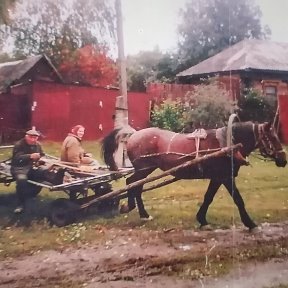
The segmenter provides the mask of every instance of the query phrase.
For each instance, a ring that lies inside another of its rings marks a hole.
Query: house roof
[[[50,60],[46,55],[39,55],[35,56],[29,57],[23,60],[14,61],[10,62],[0,63],[0,91],[2,91],[12,84],[17,82],[17,80],[19,80],[41,60],[44,59],[56,74],[60,81],[64,81],[63,80],[61,76],[55,67]]]
[[[288,72],[288,43],[279,43],[266,40],[246,39],[201,62],[200,63],[185,70],[177,74],[178,77],[206,74],[244,70],[262,70],[269,71],[267,70],[275,71]]]

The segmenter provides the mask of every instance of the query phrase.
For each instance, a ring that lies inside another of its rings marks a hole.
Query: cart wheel
[[[112,198],[114,199],[108,199],[104,200],[99,203],[97,203],[98,214],[105,216],[113,216],[117,214],[118,214],[119,203],[120,201],[116,198]],[[94,192],[97,197],[101,196],[113,191],[112,189],[112,185],[108,182],[104,182],[104,183],[97,184],[92,187],[92,188]]]
[[[51,223],[54,224],[59,227],[62,227],[72,223],[76,221],[79,207],[80,206],[75,203],[71,202],[69,199],[62,198],[58,199],[57,199],[51,203],[50,220]]]

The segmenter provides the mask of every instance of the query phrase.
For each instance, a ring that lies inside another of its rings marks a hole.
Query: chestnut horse
[[[228,135],[229,129],[225,127],[218,129],[206,130],[205,139],[190,139],[189,134],[180,134],[157,128],[147,128],[133,133],[127,142],[127,153],[129,158],[135,169],[135,173],[126,180],[127,185],[138,180],[143,179],[158,168],[164,171],[201,155],[202,156],[227,145],[224,138],[225,145],[221,144],[221,140],[219,136],[224,131],[223,135]],[[224,156],[211,158],[196,165],[178,170],[173,174],[175,181],[181,179],[211,179],[204,197],[204,201],[199,210],[196,217],[201,227],[207,225],[206,214],[209,206],[212,202],[215,195],[221,185],[225,186],[238,208],[241,219],[244,225],[250,229],[257,227],[246,211],[244,202],[235,183],[235,177],[237,177],[239,169],[243,163],[234,157],[227,156]],[[278,167],[284,167],[287,163],[285,154],[273,125],[266,123],[259,124],[251,122],[244,122],[242,123],[233,123],[230,129],[230,136],[232,134],[233,144],[241,143],[240,153],[246,158],[253,150],[258,148],[263,156],[273,159]],[[139,214],[142,219],[152,219],[145,209],[142,198],[143,185],[134,188],[128,191],[128,206],[123,204],[120,209],[120,213],[127,213],[135,208],[137,203]],[[103,139],[102,148],[105,163],[114,171],[118,169],[113,156],[118,146],[120,129],[113,131]]]

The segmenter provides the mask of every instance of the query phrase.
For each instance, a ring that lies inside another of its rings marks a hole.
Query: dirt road
[[[249,288],[275,287],[280,284],[288,284],[288,222],[271,224],[262,224],[258,233],[250,233],[242,228],[223,230],[206,231],[188,230],[150,231],[142,229],[125,230],[113,229],[105,230],[105,239],[100,243],[96,243],[76,248],[70,248],[63,251],[45,251],[14,259],[6,259],[0,263],[0,287],[7,287],[11,288],[22,287],[111,287],[119,288],[131,287],[173,287],[238,288],[242,287]],[[222,274],[224,268],[227,273]]]

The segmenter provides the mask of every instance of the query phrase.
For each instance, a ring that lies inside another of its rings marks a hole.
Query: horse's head
[[[275,160],[276,165],[279,167],[285,167],[287,163],[286,156],[286,154],[281,144],[274,127],[271,123],[267,123],[259,124],[258,127],[258,131],[254,133],[257,147],[258,147],[262,156],[267,157],[268,157]]]

